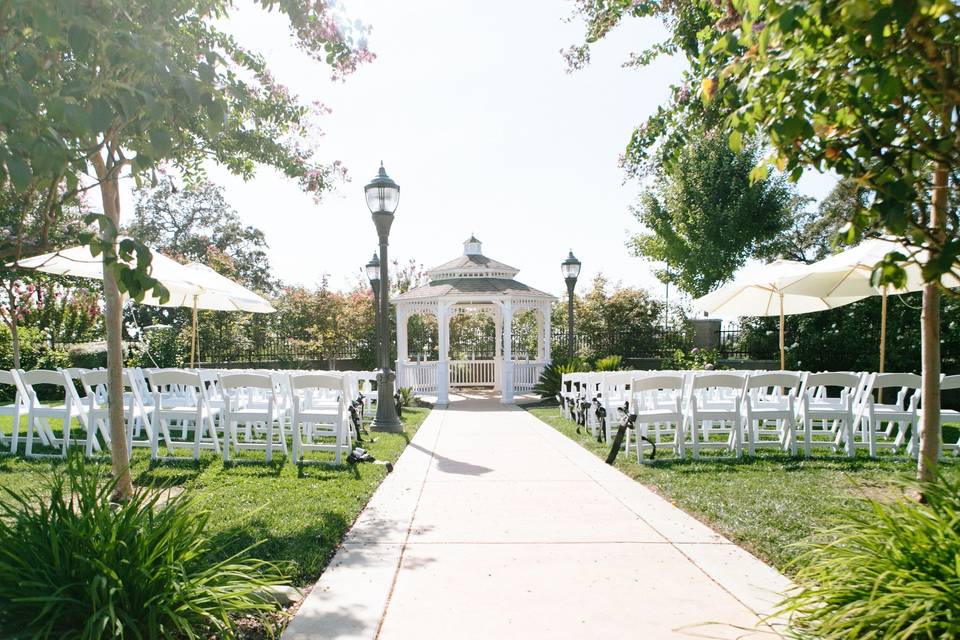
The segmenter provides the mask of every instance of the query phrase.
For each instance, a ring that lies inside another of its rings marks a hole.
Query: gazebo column
[[[514,371],[512,351],[512,324],[513,316],[512,301],[509,299],[501,303],[503,352],[501,381],[502,379],[501,400],[503,404],[514,404]]]
[[[406,365],[409,361],[408,346],[408,327],[409,311],[406,305],[401,304],[397,306],[397,326],[396,330],[397,338],[397,361],[395,369],[397,373],[397,388],[411,385],[406,378]]]
[[[543,344],[542,355],[542,362],[546,364],[550,362],[552,357],[551,350],[551,304],[544,304],[541,308],[541,315],[543,324],[542,333]]]
[[[448,361],[449,345],[449,328],[450,304],[443,302],[438,302],[436,315],[438,328],[438,358],[436,387],[437,385],[437,405],[446,405],[449,401],[449,365]]]
[[[502,364],[503,360],[502,341],[502,307],[498,304],[494,306],[495,331],[494,384],[494,391],[501,391],[502,387]]]

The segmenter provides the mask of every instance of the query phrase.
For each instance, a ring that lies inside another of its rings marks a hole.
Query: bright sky
[[[582,283],[601,271],[612,280],[649,288],[659,296],[664,292],[644,261],[630,256],[624,243],[637,226],[628,209],[638,190],[637,184],[625,184],[617,161],[633,129],[663,101],[682,67],[680,60],[662,60],[640,72],[619,67],[629,54],[663,37],[660,23],[632,21],[595,48],[591,65],[583,71],[568,75],[558,50],[580,40],[583,26],[565,21],[574,5],[566,0],[346,0],[347,13],[374,27],[369,44],[379,57],[340,84],[329,81],[329,70],[293,49],[281,18],[253,8],[242,10],[229,25],[245,44],[265,55],[277,79],[306,101],[321,100],[334,111],[323,120],[325,159],[343,161],[353,179],[317,205],[293,183],[265,169],[247,184],[219,170],[212,174],[244,221],[265,231],[275,274],[285,281],[314,286],[325,272],[334,288],[348,288],[376,248],[376,235],[361,190],[382,162],[401,187],[401,198],[391,236],[391,257],[434,266],[460,255],[463,241],[473,232],[483,243],[484,254],[519,268],[521,282],[559,295],[564,289],[559,266],[570,248],[583,263]],[[824,196],[833,181],[814,175],[801,181],[801,190],[816,197]]]

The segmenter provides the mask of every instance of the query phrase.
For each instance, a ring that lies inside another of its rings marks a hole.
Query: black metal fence
[[[352,340],[323,342],[301,338],[283,337],[269,337],[252,344],[233,343],[201,344],[199,362],[204,363],[247,363],[251,364],[264,363],[312,363],[342,360],[362,360],[373,352],[373,345],[363,340]]]
[[[574,334],[574,352],[580,354],[587,354],[594,357],[612,355],[619,355],[626,359],[647,358],[665,358],[678,349],[683,350],[693,348],[693,337],[691,333],[679,330],[657,328],[643,332],[610,332],[602,334],[584,335]],[[566,354],[568,341],[566,332],[557,332],[552,334],[552,349],[554,354]]]

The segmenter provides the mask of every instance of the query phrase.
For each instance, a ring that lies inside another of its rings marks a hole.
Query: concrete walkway
[[[349,533],[340,550],[283,635],[284,640],[331,638],[436,639],[639,638],[776,638],[778,633],[760,620],[790,583],[783,576],[521,409],[500,405],[495,399],[465,399],[433,411]]]

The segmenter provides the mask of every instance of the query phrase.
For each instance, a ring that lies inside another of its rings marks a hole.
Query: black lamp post
[[[380,264],[378,256],[375,251],[372,258],[365,266],[366,275],[371,285],[374,300],[375,320],[375,361],[378,368],[382,366],[380,358],[381,353],[380,312],[379,302],[380,284]]]
[[[574,323],[573,319],[574,299],[574,290],[581,268],[581,262],[575,258],[571,250],[568,256],[561,264],[561,269],[566,283],[568,294],[567,341],[567,353],[568,359],[572,360],[574,356]]]
[[[377,176],[364,187],[366,200],[379,236],[379,246],[381,294],[379,298],[380,371],[378,378],[378,392],[377,413],[370,427],[373,431],[402,432],[402,424],[397,415],[393,395],[395,375],[390,368],[390,335],[388,322],[389,312],[388,236],[394,219],[394,213],[398,205],[400,187],[387,175],[382,163]]]

